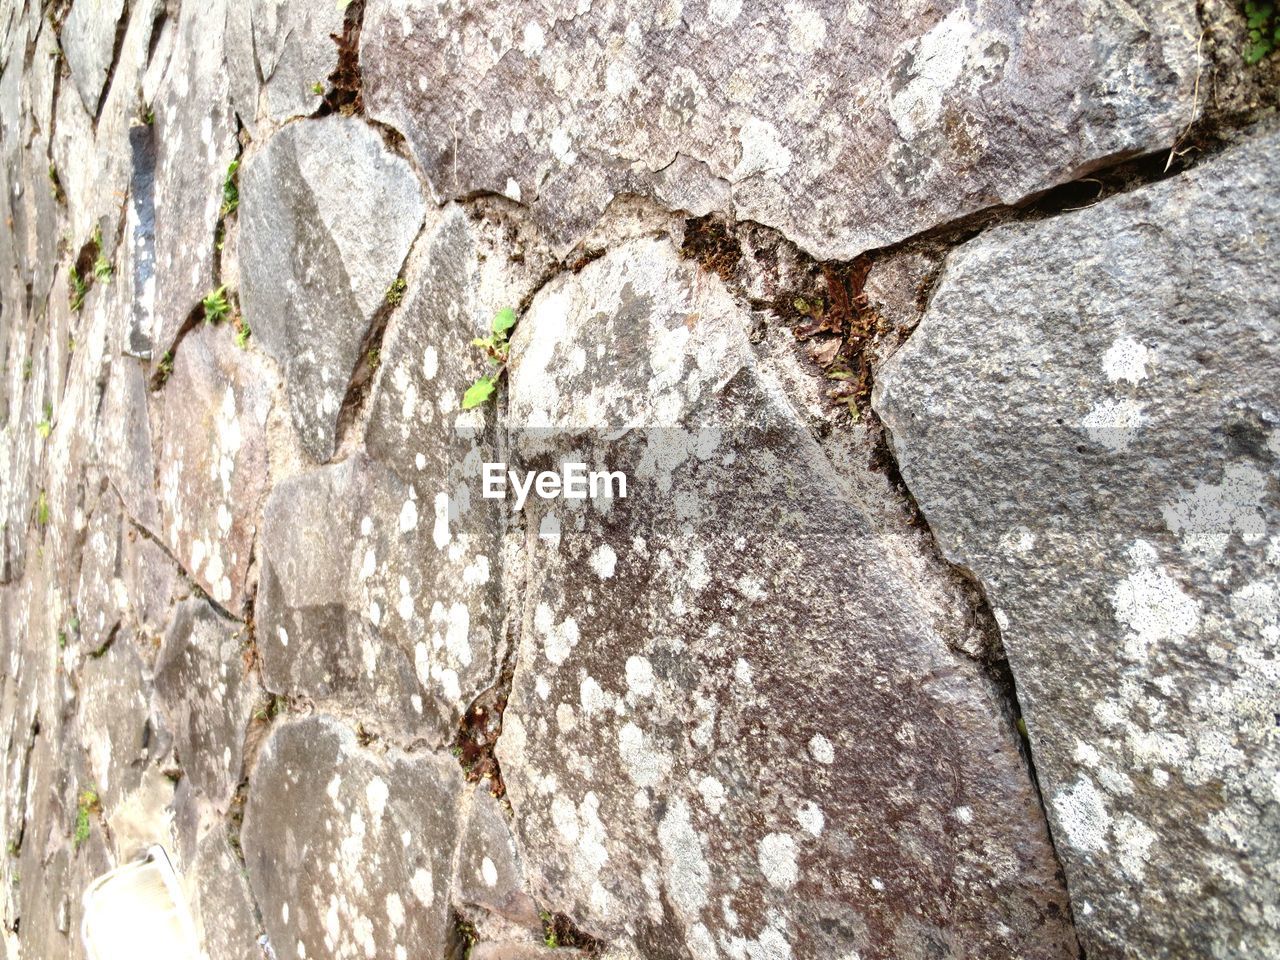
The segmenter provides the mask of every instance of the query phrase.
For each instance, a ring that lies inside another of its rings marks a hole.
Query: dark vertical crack
[[[123,9],[115,30],[111,59],[108,68],[94,113],[93,124],[95,132],[100,121],[106,103],[112,88],[115,76],[122,53],[124,43],[131,15],[130,5],[126,3]]]
[[[175,567],[183,581],[189,586],[193,594],[206,602],[221,616],[225,619],[239,623],[244,622],[213,599],[198,585],[193,577],[165,543],[160,538],[139,522],[126,514],[126,519],[130,525],[137,533],[157,546]]]
[[[155,183],[157,163],[156,134],[154,124],[143,123],[131,126],[128,136],[132,159],[131,177],[129,191],[133,212],[137,222],[132,237],[124,239],[131,243],[133,254],[131,258],[133,273],[132,281],[135,290],[143,290],[156,273],[155,250]],[[151,360],[153,346],[150,337],[150,320],[141,298],[132,298],[130,306],[131,316],[124,348],[128,354],[146,360]]]
[[[336,113],[346,116],[364,115],[362,70],[360,60],[360,41],[365,10],[365,0],[350,0],[345,9],[342,33],[330,35],[337,48],[338,60],[334,71],[327,77],[329,85],[323,96],[321,105],[312,116],[321,117]]]

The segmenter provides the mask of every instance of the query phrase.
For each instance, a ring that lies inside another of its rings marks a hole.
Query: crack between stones
[[[1180,174],[1219,152],[1226,145],[1223,134],[1203,129],[1182,152],[1162,150],[1101,165],[1064,184],[1045,191],[1017,207],[992,207],[959,221],[941,225],[884,248],[869,251],[851,261],[816,261],[775,228],[747,221],[727,221],[715,216],[687,220],[682,253],[710,272],[718,273],[737,297],[787,323],[799,342],[809,329],[838,336],[840,345],[835,358],[844,360],[856,375],[856,389],[837,396],[847,401],[851,418],[863,424],[871,451],[871,468],[882,475],[897,496],[907,525],[919,532],[918,546],[927,551],[935,568],[946,573],[959,588],[979,634],[990,639],[985,657],[948,643],[953,654],[972,664],[997,699],[1022,758],[1066,898],[1067,921],[1074,933],[1077,929],[1068,878],[1053,830],[1031,745],[1025,731],[1017,686],[984,585],[973,572],[946,559],[924,514],[902,476],[889,432],[869,403],[876,375],[886,356],[877,356],[873,349],[896,337],[895,351],[905,342],[926,312],[945,272],[948,255],[956,248],[996,225],[1047,219]],[[747,296],[736,275],[737,261],[744,256],[738,237],[743,229],[756,229],[792,247],[811,278],[824,277],[827,286],[822,308],[802,318],[788,317],[782,299],[789,291],[770,301]],[[917,294],[918,313],[908,329],[884,330],[874,323],[862,288],[876,260],[923,247],[944,252]],[[826,374],[811,355],[805,364],[816,377]],[[1085,959],[1084,947],[1077,934],[1079,957]],[[825,438],[820,429],[814,439],[823,447]]]
[[[245,623],[242,619],[234,615],[210,596],[199,585],[187,569],[177,558],[172,551],[160,538],[141,523],[127,513],[123,513],[124,518],[137,533],[157,546],[177,569],[182,578],[189,584],[194,595],[208,603],[222,618],[239,623]],[[119,498],[119,491],[115,492]]]
[[[101,92],[93,115],[93,127],[96,133],[106,103],[109,97],[122,53],[123,46],[132,12],[130,5],[126,3],[123,9],[119,20],[116,25],[111,58]]]

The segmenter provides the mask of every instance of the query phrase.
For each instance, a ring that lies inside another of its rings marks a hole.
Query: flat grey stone
[[[339,410],[360,357],[365,336],[424,221],[425,208],[418,183],[407,162],[387,150],[378,134],[358,118],[331,117],[285,126],[245,161],[240,173],[240,225],[241,304],[255,336],[285,370],[292,417],[305,450],[317,461],[327,461],[333,452]]]
[[[1029,777],[998,694],[973,663],[949,647],[967,612],[927,601],[914,570],[879,533],[782,392],[777,371],[751,350],[749,308],[660,239],[627,243],[541,289],[516,331],[507,411],[515,432],[511,452],[522,468],[570,459],[607,464],[632,476],[626,500],[529,502],[520,652],[498,751],[526,873],[538,901],[602,940],[631,937],[642,957],[792,956],[799,960],[874,954],[892,943],[894,956],[1075,957],[1066,895]]]
[[[1065,0],[1034,12],[1008,1],[975,8],[958,2],[917,8],[888,3],[795,2],[764,7],[728,0],[699,5],[525,3],[480,20],[454,7],[369,0],[360,41],[368,115],[401,130],[439,200],[493,191],[528,204],[565,250],[582,237],[616,196],[636,193],[702,214],[714,208],[774,227],[819,259],[848,258],[994,204],[1014,202],[1121,156],[1167,148],[1191,118],[1200,28],[1194,2],[1146,0],[1124,8]]]
[[[126,12],[126,0],[75,0],[63,23],[59,38],[77,92],[86,112],[91,117],[96,116],[100,98],[112,65],[117,26]]]
[[[103,808],[109,816],[116,804],[141,782],[142,766],[146,759],[150,725],[149,696],[142,662],[128,636],[118,635],[104,651],[87,656],[79,673],[79,702],[77,710],[77,738],[85,754],[88,779],[85,785],[98,793]]]
[[[277,957],[442,956],[449,932],[449,892],[452,854],[464,781],[458,764],[446,754],[393,752],[380,756],[360,747],[352,730],[325,716],[280,723],[265,745],[252,779],[242,836],[251,886]]]
[[[248,663],[245,626],[224,618],[205,600],[193,598],[178,605],[155,667],[155,688],[159,706],[167,717],[179,763],[197,791],[219,810],[226,812],[241,778],[246,730],[261,697]]]
[[[265,359],[234,346],[234,333],[228,325],[213,326],[203,322],[183,337],[171,374],[159,396],[155,420],[161,526],[165,543],[197,583],[218,603],[235,615],[242,616],[249,586],[248,577],[261,510],[269,488],[267,426],[277,380]]]
[[[258,943],[259,929],[255,918],[253,901],[243,869],[221,829],[214,829],[200,843],[190,873],[192,911],[202,950],[209,960],[263,960],[264,952]]]
[[[522,866],[510,823],[510,815],[493,796],[486,782],[473,787],[471,805],[458,842],[453,890],[454,902],[470,916],[482,911],[500,917],[539,936],[543,933],[540,911],[526,889]]]
[[[483,563],[472,562],[468,582],[457,584],[447,596],[435,593],[445,547],[436,542],[445,521],[436,522],[431,506],[382,465],[359,454],[337,465],[319,468],[278,484],[267,503],[261,544],[262,570],[257,618],[264,682],[271,691],[300,694],[327,703],[376,727],[387,725],[443,748],[454,740],[457,722],[473,698],[495,681],[498,668],[492,614],[472,620],[468,597],[487,599],[493,589]]]
[[[1280,892],[1280,830],[1274,788],[1280,765],[1275,726],[1273,665],[1279,653],[1280,484],[1280,289],[1273,258],[1280,225],[1274,198],[1280,137],[1267,133],[1181,176],[1039,223],[995,228],[953,252],[920,328],[881,373],[874,404],[891,429],[901,468],[947,557],[980,577],[1001,624],[1059,853],[1067,869],[1076,922],[1089,956],[1245,958],[1280,953],[1280,921],[1272,908]]]
[[[287,0],[254,0],[250,5],[254,45],[258,66],[264,81],[265,112],[274,121],[283,121],[295,116],[312,114],[320,105],[322,99],[312,88],[318,83],[327,90],[329,75],[337,64],[337,47],[331,35],[342,35],[346,3],[301,4]]]

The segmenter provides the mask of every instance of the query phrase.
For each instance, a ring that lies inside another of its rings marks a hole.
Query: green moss
[[[238,169],[241,161],[237,158],[230,163],[223,184],[223,200],[220,211],[220,216],[225,217],[236,211],[239,203],[238,182]]]
[[[1254,66],[1273,53],[1280,45],[1280,17],[1277,17],[1276,0],[1244,0],[1243,7],[1248,35],[1243,55],[1246,64]]]
[[[224,285],[206,295],[202,301],[202,305],[206,322],[216,325],[226,319],[231,314],[231,306],[226,294],[226,286]]]
[[[74,845],[77,849],[90,837],[92,815],[100,810],[100,798],[95,788],[90,787],[80,792],[75,827],[73,837]]]
[[[80,275],[74,264],[69,270],[69,304],[72,312],[78,312],[82,309],[88,290],[88,284]]]

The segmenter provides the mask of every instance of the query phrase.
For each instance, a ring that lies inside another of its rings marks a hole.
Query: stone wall
[[[1280,957],[1280,146],[1274,61],[1245,66],[1243,13],[1227,0],[887,2],[260,0],[0,0],[0,615],[4,957],[81,957],[81,895],[90,880],[161,842],[177,867],[207,958],[780,960]],[[578,460],[628,474],[626,499],[495,501],[481,495],[482,463],[542,470]],[[474,343],[508,307],[517,318],[493,400],[464,409],[463,392],[494,366]]]

